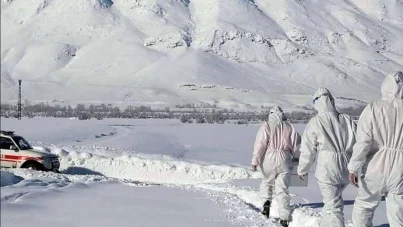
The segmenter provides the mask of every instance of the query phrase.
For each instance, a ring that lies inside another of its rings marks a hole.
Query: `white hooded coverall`
[[[367,106],[361,115],[359,120],[357,132],[357,142],[354,147],[352,157],[348,166],[349,171],[357,176],[359,171],[363,172],[358,182],[359,184],[358,195],[355,201],[353,212],[353,222],[356,227],[368,227],[373,226],[372,223],[374,212],[377,207],[382,196],[386,195],[387,216],[391,227],[403,227],[403,72],[398,72],[386,76],[382,85],[382,99]]]
[[[322,218],[320,224],[321,227],[345,227],[343,211],[344,204],[342,196],[342,192],[349,183],[347,165],[352,153],[353,146],[355,142],[355,137],[356,125],[348,115],[340,113],[336,110],[333,97],[329,91],[325,88],[320,88],[314,95],[314,107],[319,113],[309,121],[303,134],[300,151],[301,152],[299,161],[298,170],[298,175],[306,175],[313,164],[317,154],[317,164],[315,174],[323,198],[324,206],[322,210]]]
[[[253,152],[252,165],[260,166],[263,176],[262,182],[260,188],[261,198],[268,200],[272,200],[273,194],[273,189],[275,189],[275,198],[278,204],[279,219],[288,221],[290,219],[289,190],[288,192],[292,167],[292,158],[300,156],[299,155],[300,136],[299,135],[291,124],[287,122],[283,112],[280,107],[275,106],[270,112],[268,121],[262,124],[257,134]]]

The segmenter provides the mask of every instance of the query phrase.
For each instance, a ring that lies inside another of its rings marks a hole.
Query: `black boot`
[[[268,218],[269,218],[270,212],[271,201],[269,200],[268,200],[264,203],[263,208],[262,214],[266,216]]]
[[[280,224],[284,227],[288,227],[288,221],[284,220],[280,220]]]

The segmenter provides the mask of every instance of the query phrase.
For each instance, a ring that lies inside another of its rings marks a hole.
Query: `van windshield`
[[[12,137],[15,142],[21,151],[22,150],[26,150],[33,149],[32,147],[23,137],[19,136],[14,136]]]

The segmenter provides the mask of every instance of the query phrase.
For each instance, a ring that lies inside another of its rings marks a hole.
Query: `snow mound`
[[[126,155],[114,158],[106,157],[73,151],[60,158],[61,165],[60,170],[70,174],[95,173],[112,178],[133,180],[137,181],[157,183],[184,184],[193,184],[224,181],[234,179],[243,179],[260,177],[259,175],[246,168],[221,165],[205,165],[181,161],[167,160],[149,159],[138,156],[132,156]]]
[[[17,176],[12,173],[3,171],[1,171],[1,187],[3,187],[19,183],[20,181],[24,180],[24,178]]]
[[[60,181],[56,179],[30,179],[19,182],[19,183],[6,188],[2,190],[1,197],[1,201],[2,203],[7,202],[14,202],[26,196],[29,196],[35,194],[36,192],[49,190],[66,187],[66,186],[70,185],[70,182]]]
[[[69,153],[63,149],[57,148],[55,148],[51,150],[51,154],[52,153],[60,157],[64,157],[68,155]]]
[[[299,207],[299,208],[293,210],[292,218],[293,222],[298,223],[298,225],[293,225],[296,226],[306,227],[315,226],[319,226],[321,216],[318,211],[308,207]]]
[[[33,146],[33,149],[40,152],[47,153],[51,153],[51,149],[48,148],[43,146]]]

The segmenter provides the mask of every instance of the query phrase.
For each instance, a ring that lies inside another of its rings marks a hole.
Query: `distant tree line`
[[[100,120],[104,118],[121,118],[144,119],[150,118],[157,119],[178,119],[184,123],[218,123],[220,124],[228,122],[239,124],[245,124],[262,121],[267,119],[270,107],[264,107],[259,111],[237,111],[225,109],[221,109],[211,105],[200,106],[189,104],[190,105],[177,106],[174,111],[167,107],[162,109],[155,109],[145,106],[129,106],[123,109],[109,105],[102,104],[85,106],[84,104],[79,104],[75,106],[50,105],[45,103],[37,104],[25,104],[22,109],[22,116],[30,118],[37,117],[76,118],[82,120],[86,120],[94,118]],[[317,113],[313,110],[305,107],[303,111],[295,111],[286,113],[287,118],[294,123],[306,123]],[[1,117],[8,118],[17,117],[17,105],[13,104],[1,104]],[[364,106],[359,106],[341,109],[340,111],[348,114],[357,119],[363,110]]]

